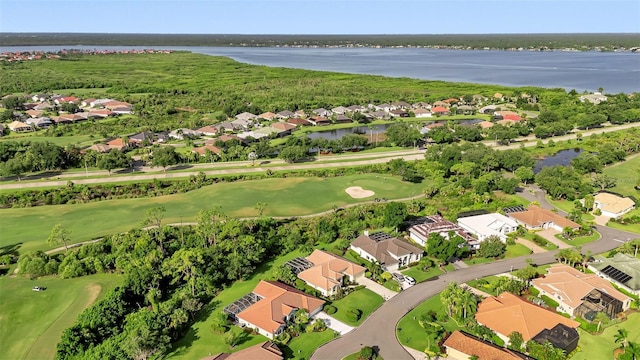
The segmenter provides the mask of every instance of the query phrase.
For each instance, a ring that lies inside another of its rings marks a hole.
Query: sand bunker
[[[346,189],[345,188],[345,192],[351,196],[353,198],[364,198],[372,196],[375,194],[374,192],[369,190],[365,190],[361,187],[357,186],[359,187],[350,187]]]

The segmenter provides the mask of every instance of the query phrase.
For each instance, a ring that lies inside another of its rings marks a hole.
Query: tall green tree
[[[152,157],[152,165],[162,167],[164,172],[166,172],[167,167],[172,166],[178,163],[179,159],[179,155],[178,154],[173,146],[163,146],[153,150]]]
[[[52,229],[47,240],[47,244],[56,245],[62,243],[65,248],[65,252],[69,251],[68,250],[68,245],[70,232],[67,228],[63,228],[61,224],[56,224]]]

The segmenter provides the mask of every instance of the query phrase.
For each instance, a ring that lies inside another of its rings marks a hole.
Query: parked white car
[[[416,284],[416,280],[413,278],[409,276],[404,276],[404,280],[408,283],[407,284],[411,285],[415,285]]]

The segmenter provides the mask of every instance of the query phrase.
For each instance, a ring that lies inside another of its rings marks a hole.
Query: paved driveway
[[[365,286],[368,289],[374,292],[383,297],[383,299],[388,300],[392,298],[398,294],[398,293],[386,288],[372,280],[364,277],[360,278],[362,279],[358,279],[358,283]]]
[[[537,234],[544,238],[548,241],[558,246],[559,250],[560,249],[570,248],[571,246],[559,239],[554,236],[562,232],[550,228],[546,229],[538,231]]]
[[[343,335],[353,330],[355,328],[337,320],[326,313],[322,311],[317,314],[313,316],[313,319],[322,319],[329,328],[338,332]]]

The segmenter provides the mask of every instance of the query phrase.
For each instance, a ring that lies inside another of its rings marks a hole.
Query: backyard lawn
[[[628,330],[629,342],[640,342],[640,317],[640,313],[635,313],[630,315],[626,321],[607,327],[602,334],[596,335],[592,335],[580,328],[578,330],[580,334],[579,347],[579,351],[570,359],[575,360],[609,359],[613,358],[612,352],[620,345],[615,343],[614,337],[618,330],[623,328]]]
[[[229,287],[218,294],[210,303],[191,327],[186,335],[175,344],[168,354],[166,358],[185,359],[198,359],[212,354],[212,355],[223,352],[230,352],[229,347],[224,343],[223,339],[224,335],[218,334],[211,331],[211,326],[214,321],[216,313],[222,311],[224,307],[243,296],[252,291],[261,279],[268,279],[272,273],[272,269],[283,264],[287,261],[304,255],[297,250],[279,257],[270,262],[259,267],[251,278],[245,281],[237,281]],[[261,335],[249,335],[244,338],[242,343],[232,350],[237,351],[268,340],[267,338]],[[237,332],[238,328],[234,327]]]
[[[339,300],[333,302],[331,305],[335,306],[338,310],[335,314],[331,315],[334,318],[351,326],[358,326],[374,311],[384,302],[384,299],[379,295],[366,288],[358,290]],[[362,314],[359,320],[353,321],[348,318],[346,314],[349,309],[358,309],[362,311]]]
[[[122,280],[120,276],[109,274],[101,274],[69,279],[61,279],[53,276],[32,280],[20,277],[13,278],[5,277],[0,278],[0,341],[2,349],[1,359],[51,359],[55,357],[56,346],[64,329],[72,325],[82,311],[101,298],[111,289],[119,285]],[[46,287],[45,291],[36,292],[31,289],[35,286]]]
[[[277,178],[216,184],[186,193],[150,198],[112,200],[83,204],[44,206],[28,208],[4,209],[0,210],[2,217],[0,229],[0,247],[13,244],[21,244],[20,252],[39,249],[46,250],[51,248],[45,242],[52,227],[58,223],[70,230],[71,243],[84,241],[110,234],[127,231],[132,228],[140,226],[147,209],[157,206],[166,206],[165,223],[177,223],[194,221],[199,211],[219,204],[226,214],[236,217],[249,217],[258,215],[255,205],[259,202],[267,204],[264,215],[269,216],[295,216],[311,214],[380,197],[391,199],[410,197],[421,193],[424,185],[402,182],[399,177],[388,176],[381,178],[374,174],[362,174],[328,178]],[[371,197],[362,199],[351,198],[344,190],[352,185],[376,192]]]

